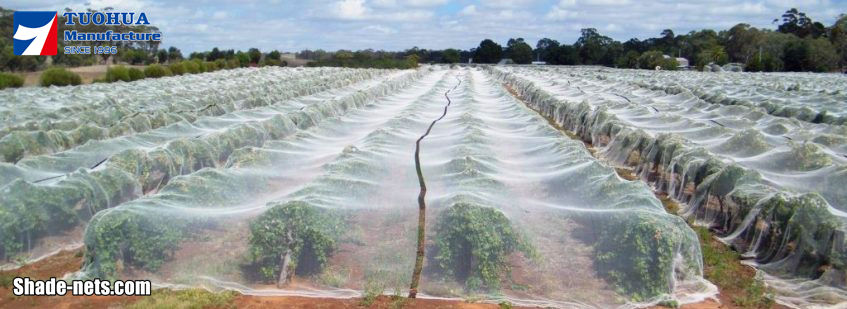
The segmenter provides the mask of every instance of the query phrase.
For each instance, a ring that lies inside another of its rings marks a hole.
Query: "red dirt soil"
[[[0,308],[119,308],[140,300],[142,296],[40,296],[14,296],[9,288],[0,287]],[[240,295],[232,301],[236,308],[325,308],[329,309],[344,308],[363,308],[360,298],[343,299],[333,298],[318,298],[287,296],[275,297]],[[82,255],[80,250],[74,251],[64,251],[57,254],[14,270],[1,272],[4,275],[27,276],[33,279],[48,279],[52,277],[61,277],[67,273],[79,270],[82,264]],[[449,308],[468,309],[499,308],[496,304],[469,303],[460,301],[428,299],[405,299],[402,308]],[[685,305],[681,308],[696,309],[727,308],[735,308],[728,296],[720,295],[722,305],[713,300],[707,300],[700,303]],[[369,308],[391,308],[398,302],[387,296],[379,296]]]

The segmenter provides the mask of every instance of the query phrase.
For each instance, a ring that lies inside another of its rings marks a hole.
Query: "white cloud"
[[[474,48],[483,38],[491,38],[502,44],[512,37],[523,37],[531,44],[546,36],[568,44],[575,42],[581,28],[592,27],[621,42],[635,36],[641,39],[657,37],[662,30],[669,28],[680,34],[705,28],[723,30],[742,22],[769,29],[777,27],[770,22],[789,8],[796,7],[829,27],[838,14],[844,12],[844,0],[549,0],[324,0],[306,1],[284,0],[254,0],[239,2],[220,0],[185,0],[181,2],[157,0],[64,0],[59,2],[44,0],[3,0],[3,7],[19,10],[61,10],[68,6],[80,12],[89,7],[99,9],[110,5],[119,11],[146,12],[151,23],[160,28],[163,34],[163,46],[175,45],[185,52],[208,50],[213,47],[242,49],[257,47],[263,50],[276,49],[290,51],[304,48],[345,49],[360,49],[367,48],[397,50],[417,46],[424,48]]]
[[[363,30],[369,32],[376,32],[384,34],[392,34],[397,33],[397,31],[391,28],[379,25],[370,25],[365,27],[364,26]]]
[[[363,19],[368,10],[364,5],[364,0],[341,0],[333,4],[331,12],[334,16],[343,19]]]
[[[229,16],[227,12],[225,11],[216,11],[212,16],[213,19],[218,19],[218,20],[222,19],[226,19]]]
[[[555,6],[545,15],[545,19],[551,20],[560,21],[569,19],[577,16],[577,13],[573,11]]]
[[[445,0],[406,0],[405,3],[406,5],[416,7],[429,7],[441,5],[445,4],[449,1]]]
[[[480,3],[484,6],[496,8],[521,8],[526,9],[532,7],[537,0],[480,0]]]

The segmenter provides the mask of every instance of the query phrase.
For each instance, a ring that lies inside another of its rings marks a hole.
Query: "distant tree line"
[[[482,41],[478,47],[469,51],[474,57],[473,61],[480,63],[495,63],[506,57],[519,64],[526,64],[535,59],[551,64],[570,65],[599,65],[626,68],[649,68],[668,63],[664,56],[687,58],[692,65],[699,67],[712,63],[721,65],[731,62],[741,63],[748,71],[808,71],[821,72],[834,71],[847,66],[847,15],[841,14],[835,23],[828,27],[814,21],[804,13],[792,8],[773,22],[778,25],[777,30],[759,29],[743,23],[719,32],[712,30],[691,31],[687,34],[677,35],[670,29],[663,30],[659,37],[642,40],[634,38],[622,43],[601,34],[594,28],[582,29],[580,37],[572,45],[562,44],[553,39],[545,38],[538,41],[534,50],[528,49],[522,38],[510,39],[505,48],[488,39]]]
[[[469,50],[446,49],[442,50],[428,50],[415,47],[401,52],[378,51],[372,50],[327,52],[323,50],[304,50],[296,54],[298,58],[313,60],[320,64],[348,64],[352,66],[365,66],[369,63],[381,63],[387,59],[399,62],[414,54],[420,63],[497,63],[506,58],[517,64],[528,64],[535,60],[557,65],[599,65],[612,67],[650,69],[660,66],[666,69],[673,69],[677,67],[676,57],[686,58],[692,66],[699,68],[711,63],[721,65],[732,62],[742,64],[747,71],[807,71],[822,72],[835,71],[847,66],[847,15],[842,14],[833,25],[827,27],[813,20],[804,13],[792,8],[773,22],[778,25],[775,30],[756,28],[743,23],[719,32],[707,29],[676,36],[672,29],[665,29],[658,37],[641,40],[634,38],[622,43],[603,35],[593,28],[582,29],[579,38],[572,44],[564,44],[554,39],[544,38],[538,41],[533,49],[523,38],[513,38],[508,40],[505,47],[490,39],[485,39],[476,47]],[[335,59],[338,52],[343,60]]]
[[[572,44],[566,44],[550,38],[543,38],[536,43],[534,48],[522,38],[512,38],[506,42],[505,47],[490,39],[485,39],[476,47],[469,50],[451,49],[431,50],[415,47],[402,51],[386,51],[369,49],[356,51],[344,50],[333,51],[317,50],[304,50],[295,54],[298,59],[310,60],[309,66],[373,67],[378,68],[409,68],[421,63],[495,63],[505,59],[518,64],[528,64],[535,60],[557,65],[599,65],[612,67],[653,69],[657,65],[670,70],[677,67],[676,57],[686,58],[692,66],[700,68],[711,63],[721,65],[731,62],[742,64],[747,71],[807,71],[822,72],[835,71],[847,67],[847,15],[841,14],[833,25],[827,26],[813,20],[804,13],[792,8],[773,21],[777,29],[761,29],[742,23],[718,32],[707,29],[676,35],[672,29],[665,29],[658,37],[641,40],[634,38],[624,42],[617,41],[592,28],[581,29],[579,38]],[[167,63],[184,60],[181,51],[174,47],[159,50],[157,42],[121,43],[115,60],[132,64]],[[255,47],[246,51],[221,50],[216,47],[210,51],[190,53],[187,59],[209,61],[221,59],[238,61],[240,66],[287,65],[278,50],[265,54]],[[0,71],[30,71],[44,68],[45,57],[19,57],[12,54],[11,37],[0,37]],[[65,55],[61,52],[52,58],[54,64],[68,66],[88,65],[105,61],[93,55]],[[12,11],[0,8],[0,29],[7,33],[12,33]],[[89,32],[102,31],[94,24],[85,26],[77,25],[79,31]],[[159,31],[155,26],[132,31]],[[64,22],[60,20],[60,33],[64,28]]]

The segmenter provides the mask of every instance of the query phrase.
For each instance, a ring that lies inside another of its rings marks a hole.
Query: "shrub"
[[[675,270],[674,263],[677,254],[682,253],[687,265],[698,265],[699,254],[693,254],[681,247],[687,243],[696,243],[696,234],[684,232],[690,231],[682,220],[677,217],[664,217],[644,212],[608,215],[604,220],[610,220],[603,226],[609,226],[596,232],[586,232],[586,235],[596,235],[594,265],[598,273],[609,282],[613,284],[617,292],[628,297],[637,302],[643,301],[671,293],[671,289],[673,277],[668,275],[674,272],[697,272],[696,269]],[[595,228],[586,225],[586,229]]]
[[[209,71],[207,67],[207,62],[197,59],[198,60],[193,60],[197,65],[198,69],[198,73],[208,72]]]
[[[317,274],[322,271],[335,247],[335,242],[338,232],[338,221],[321,209],[301,201],[293,201],[284,204],[276,205],[252,222],[250,228],[248,256],[251,266],[258,270],[261,280],[272,282],[279,277],[282,265],[280,265],[281,257],[290,253],[290,267],[295,273],[304,275]]]
[[[220,69],[217,65],[217,63],[216,62],[208,61],[210,62],[205,62],[204,65],[206,69],[205,71],[208,72],[212,72]]]
[[[186,73],[187,69],[184,63],[182,62],[176,62],[178,63],[173,63],[168,66],[169,69],[173,75],[182,75]]]
[[[158,78],[166,76],[171,76],[172,74],[170,70],[166,67],[157,64],[153,64],[146,67],[144,71],[145,76],[149,78]]]
[[[235,59],[231,59],[227,61],[227,68],[229,69],[233,69],[238,68],[240,67],[240,63],[239,60]]]
[[[106,73],[105,80],[109,82],[113,82],[122,81],[127,82],[131,81],[129,70],[124,66],[120,65],[118,66],[114,66],[108,68]]]
[[[54,67],[46,70],[41,74],[40,79],[40,84],[45,87],[53,85],[58,86],[77,85],[81,84],[81,77],[77,74],[60,67]]]
[[[197,61],[184,61],[183,64],[185,68],[185,72],[191,74],[201,73],[202,72],[199,63],[201,62]]]
[[[226,60],[222,58],[214,61],[215,64],[218,69],[226,69],[228,66],[228,64]]]
[[[0,89],[9,88],[17,88],[22,86],[25,80],[20,76],[15,74],[0,72]]]
[[[518,251],[522,252],[527,256],[534,257],[535,253],[533,248],[520,236],[503,213],[493,208],[480,206],[467,203],[456,203],[439,216],[435,231],[435,243],[437,250],[435,257],[438,267],[450,276],[460,281],[464,281],[466,289],[473,290],[498,288],[502,276],[509,273],[509,267],[506,259],[509,254]]]
[[[144,72],[137,68],[129,68],[128,72],[130,80],[133,81],[143,79],[146,77]]]

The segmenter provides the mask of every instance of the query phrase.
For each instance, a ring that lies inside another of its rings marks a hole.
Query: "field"
[[[700,246],[706,229],[757,269],[776,302],[788,306],[830,305],[846,302],[844,221],[847,195],[847,77],[831,74],[778,74],[663,72],[581,67],[480,66],[424,66],[416,70],[320,68],[247,68],[123,83],[3,90],[0,94],[0,265],[10,270],[66,250],[82,250],[82,266],[68,278],[149,279],[162,286],[235,290],[245,295],[341,298],[407,294],[415,260],[420,185],[414,159],[416,142],[446,110],[420,144],[420,168],[426,184],[426,253],[419,292],[423,298],[457,299],[522,306],[578,307],[669,306],[700,302],[719,293],[703,266],[715,256]],[[679,202],[678,209],[666,207],[668,201]]]

